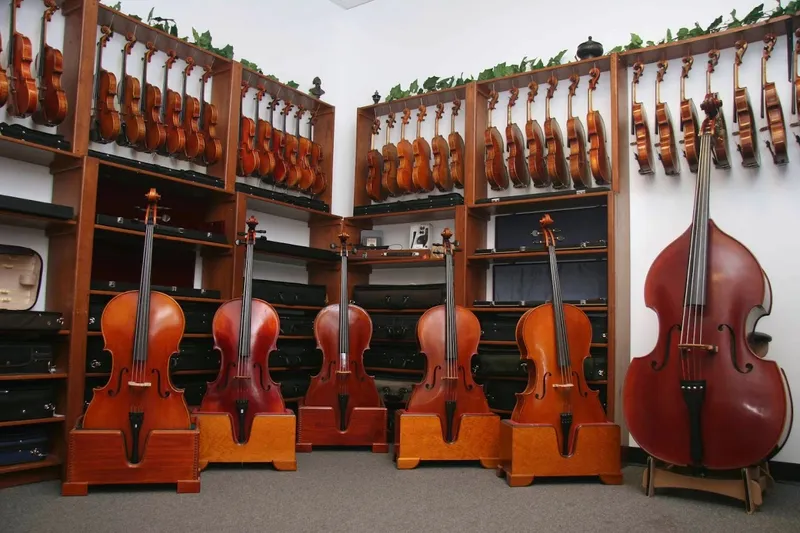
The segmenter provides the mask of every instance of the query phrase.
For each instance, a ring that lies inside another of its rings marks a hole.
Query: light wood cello
[[[659,141],[656,145],[659,149],[659,157],[667,175],[675,175],[680,173],[680,160],[677,149],[675,135],[670,111],[667,103],[663,102],[660,97],[660,88],[668,68],[668,62],[664,60],[657,62],[656,89],[656,119]]]
[[[737,148],[742,158],[743,167],[751,168],[760,166],[760,153],[758,147],[758,129],[755,123],[755,117],[747,88],[739,86],[739,72],[748,44],[745,40],[735,42],[734,85],[734,123],[738,123],[738,131],[733,134],[739,137]]]
[[[633,70],[633,76],[631,92],[632,110],[632,115],[631,134],[635,136],[636,151],[634,156],[639,166],[639,174],[654,174],[654,161],[648,121],[645,108],[642,102],[637,101],[636,94],[636,90],[640,81],[644,69],[644,65],[641,61],[634,63]]]
[[[775,83],[767,81],[767,64],[778,38],[773,34],[767,34],[764,39],[765,44],[762,59],[762,80],[761,116],[762,120],[766,116],[768,125],[765,129],[769,131],[771,141],[766,141],[766,145],[773,157],[774,165],[786,165],[789,161],[787,147],[787,136],[784,116],[780,99]]]
[[[573,73],[570,77],[570,84],[568,94],[567,117],[568,146],[570,151],[569,160],[570,175],[576,189],[584,189],[591,186],[589,174],[589,169],[586,159],[586,134],[582,123],[579,117],[573,115],[572,101],[580,81],[580,76]]]
[[[681,77],[680,94],[681,101],[680,108],[680,128],[683,133],[684,156],[685,156],[691,172],[697,173],[698,161],[699,123],[695,106],[691,98],[686,99],[685,88],[685,81],[688,76],[693,64],[694,59],[691,55],[687,55],[683,60]]]
[[[611,169],[611,165],[607,148],[607,140],[606,131],[603,119],[600,113],[593,108],[593,94],[596,89],[601,72],[598,68],[594,67],[589,72],[590,78],[588,92],[588,102],[587,125],[590,149],[589,152],[591,169],[595,182],[600,185],[606,185],[610,183],[612,178]]]
[[[547,171],[544,138],[541,128],[537,120],[532,117],[531,107],[538,92],[539,84],[533,80],[528,86],[528,92],[526,110],[526,141],[529,154],[527,160],[529,173],[536,188],[544,188],[550,186],[551,182]]]

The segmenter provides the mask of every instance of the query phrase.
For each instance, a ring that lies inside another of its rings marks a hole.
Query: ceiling
[[[345,9],[350,9],[370,2],[374,0],[329,0],[333,3]]]

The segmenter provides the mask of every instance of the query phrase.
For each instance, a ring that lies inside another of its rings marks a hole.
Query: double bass
[[[538,122],[532,115],[531,108],[535,98],[538,93],[539,84],[533,80],[528,86],[528,90],[526,109],[526,141],[529,153],[527,160],[529,173],[536,188],[544,188],[550,186],[550,179],[547,173],[547,168],[545,158],[545,145],[542,130]]]
[[[54,0],[44,0],[45,10],[42,19],[42,24],[39,61],[39,108],[33,116],[35,122],[48,126],[56,126],[65,120],[68,110],[68,104],[66,94],[61,85],[61,78],[63,74],[63,55],[61,51],[47,44],[47,26],[53,15],[59,8]]]
[[[141,143],[145,133],[145,123],[141,111],[141,87],[139,79],[127,73],[127,58],[131,55],[136,39],[134,33],[127,33],[126,42],[122,51],[122,83],[120,87],[119,100],[120,100],[122,121],[120,135],[117,141],[121,145],[135,146]]]
[[[252,296],[254,250],[257,234],[266,232],[256,229],[259,221],[251,215],[246,222],[247,232],[238,234],[246,240],[236,242],[246,246],[242,297],[227,301],[218,308],[212,321],[213,348],[221,353],[221,368],[217,379],[209,385],[200,407],[200,412],[221,412],[231,414],[234,435],[238,443],[244,443],[248,440],[254,417],[261,413],[284,413],[285,407],[279,385],[272,381],[268,366],[269,353],[275,351],[280,329],[280,321],[276,310],[268,303]]]
[[[599,398],[599,392],[590,389],[584,376],[584,361],[589,355],[592,338],[592,330],[590,320],[580,308],[563,302],[556,255],[556,241],[552,228],[553,221],[548,213],[540,221],[542,234],[549,259],[552,294],[552,303],[546,303],[526,312],[519,320],[516,329],[516,337],[522,360],[526,362],[529,375],[526,389],[517,396],[517,402],[510,418],[515,422],[525,424],[545,424],[554,427],[562,455],[569,456],[574,450],[576,431],[580,425],[606,422],[607,418]]]
[[[765,44],[762,59],[762,69],[761,73],[762,79],[761,118],[767,118],[768,128],[771,141],[766,141],[766,145],[773,157],[774,165],[786,165],[789,161],[787,147],[787,135],[783,111],[778,91],[774,82],[767,82],[767,64],[777,40],[775,34],[767,34],[764,39]]]
[[[191,421],[183,391],[174,388],[170,379],[170,358],[179,351],[179,346],[184,334],[185,320],[183,310],[173,298],[163,293],[151,290],[151,276],[154,226],[158,218],[158,201],[160,197],[154,188],[146,196],[148,204],[145,214],[146,227],[139,290],[124,292],[114,297],[106,306],[101,316],[101,330],[104,341],[104,350],[111,353],[112,367],[108,383],[96,389],[83,417],[83,429],[119,430],[123,435],[129,462],[137,464],[143,454],[148,436],[152,430],[190,429]]]
[[[117,93],[117,80],[115,74],[104,69],[102,65],[103,50],[106,46],[113,33],[110,27],[102,25],[100,38],[97,47],[97,63],[95,77],[95,124],[94,131],[97,136],[97,141],[103,143],[110,143],[117,139],[121,126],[120,117],[115,105],[114,100]]]
[[[645,283],[645,304],[657,314],[659,335],[655,348],[649,355],[632,359],[623,386],[623,412],[631,435],[650,456],[670,464],[720,470],[745,468],[765,460],[778,451],[787,439],[792,418],[791,393],[782,369],[776,363],[756,354],[751,341],[757,320],[771,312],[772,290],[766,274],[753,254],[740,242],[720,230],[710,217],[711,156],[713,137],[718,134],[721,102],[715,93],[707,95],[701,107],[706,116],[702,126],[693,219],[688,229],[659,254],[649,269]]]
[[[657,62],[656,89],[655,88],[656,97],[656,116],[657,130],[659,138],[657,145],[659,148],[659,158],[661,161],[666,175],[677,175],[680,171],[680,159],[677,152],[676,140],[670,112],[667,103],[661,101],[660,94],[660,87],[668,68],[668,62],[664,60]]]
[[[166,142],[166,129],[162,121],[161,115],[162,95],[161,90],[156,86],[147,82],[148,66],[156,50],[154,42],[148,42],[146,45],[146,50],[143,57],[143,68],[142,83],[145,88],[145,97],[142,101],[142,112],[145,122],[145,135],[143,141],[143,145],[144,151],[150,153],[154,152]]]
[[[11,38],[8,65],[11,71],[11,85],[12,105],[10,110],[14,116],[25,118],[32,115],[36,110],[38,102],[38,92],[35,79],[32,74],[31,67],[33,60],[33,50],[31,40],[16,30],[16,21],[17,9],[21,7],[22,0],[11,0],[11,14],[10,18]]]
[[[570,151],[569,160],[570,175],[576,189],[591,187],[591,179],[589,176],[589,167],[586,160],[587,151],[586,148],[586,135],[583,125],[578,116],[574,116],[572,112],[572,101],[577,89],[581,77],[575,73],[570,76],[570,84],[568,94],[568,115],[567,128],[568,146]]]
[[[605,185],[611,183],[611,165],[606,143],[607,137],[603,119],[599,111],[593,110],[593,100],[592,96],[597,86],[601,72],[598,68],[594,67],[589,72],[590,78],[588,92],[588,102],[587,125],[590,149],[589,152],[591,169],[595,182],[600,185]]]
[[[499,99],[498,93],[492,88],[489,96],[487,118],[487,127],[484,133],[485,153],[485,174],[490,186],[494,190],[503,190],[508,187],[509,179],[508,173],[503,160],[503,155],[504,149],[502,137],[499,131],[492,124],[492,113]]]
[[[728,138],[728,130],[724,116],[721,112],[716,119],[718,124],[717,133],[712,140],[712,155],[716,168],[725,169],[730,168],[730,152]],[[719,50],[714,49],[708,52],[708,58],[706,73],[706,94],[712,94],[711,83],[711,76],[715,70],[719,60],[720,54]]]
[[[680,128],[683,133],[684,155],[689,165],[690,170],[693,174],[697,172],[698,162],[699,123],[694,103],[691,98],[686,99],[685,90],[685,81],[688,76],[693,64],[694,58],[690,55],[683,58],[683,62],[680,86]]]
[[[455,188],[463,188],[465,179],[464,168],[465,146],[464,141],[462,137],[455,127],[455,119],[460,109],[461,105],[460,99],[456,97],[453,101],[453,105],[451,109],[451,131],[448,137],[448,144],[450,152],[450,172]]]
[[[639,166],[639,174],[653,174],[654,170],[653,151],[650,136],[650,131],[645,108],[642,102],[637,101],[636,94],[636,90],[640,81],[644,68],[644,64],[640,61],[633,64],[633,76],[631,92],[632,110],[631,134],[635,136],[636,151],[634,156]]]
[[[312,378],[304,400],[304,405],[333,407],[340,431],[346,431],[353,409],[357,407],[382,407],[383,403],[377,391],[373,378],[367,374],[364,368],[363,357],[364,351],[369,348],[372,334],[372,322],[366,311],[360,307],[349,303],[347,267],[348,250],[347,245],[349,237],[342,226],[339,237],[341,262],[340,271],[340,303],[329,305],[320,311],[314,322],[314,334],[317,344],[323,355],[323,362],[320,372]]]
[[[382,154],[375,147],[374,142],[375,136],[380,132],[380,119],[375,118],[372,125],[370,143],[370,150],[367,155],[368,172],[366,180],[366,188],[368,196],[373,200],[379,202],[385,200],[388,192],[383,185],[382,174],[384,163]]]
[[[436,414],[440,420],[443,438],[448,443],[457,439],[462,416],[466,414],[491,414],[490,409],[481,385],[475,384],[471,371],[471,358],[476,354],[481,333],[481,327],[477,318],[470,310],[455,304],[452,234],[448,227],[442,233],[446,270],[446,304],[429,308],[417,322],[417,335],[421,351],[426,357],[426,367],[424,379],[413,387],[406,409],[407,413]]]
[[[565,189],[570,187],[571,183],[571,177],[567,167],[563,144],[563,137],[559,124],[555,118],[551,117],[550,104],[558,85],[558,80],[555,76],[551,76],[548,80],[548,88],[546,96],[545,117],[545,140],[547,152],[546,161],[547,171],[554,189]]]
[[[413,177],[413,163],[414,159],[413,148],[411,144],[405,137],[405,129],[410,119],[411,111],[406,107],[401,118],[401,140],[397,143],[398,159],[397,182],[400,193],[410,193],[415,192]]]
[[[758,147],[758,129],[755,123],[755,118],[747,88],[739,86],[739,72],[748,44],[745,40],[735,42],[734,85],[734,123],[738,123],[738,131],[733,134],[739,136],[739,142],[737,148],[741,155],[743,166],[750,168],[760,166],[760,153]]]
[[[444,103],[439,103],[436,108],[435,125],[435,133],[431,143],[434,158],[433,171],[433,180],[436,187],[439,191],[450,191],[453,187],[453,181],[450,174],[449,159],[450,155],[448,142],[439,134],[439,123],[444,113]]]
[[[415,188],[415,192],[428,192],[433,190],[434,186],[434,182],[431,167],[431,149],[428,141],[421,136],[421,124],[427,115],[427,108],[421,104],[418,109],[417,118],[417,135],[412,144],[413,160],[412,180]]]
[[[507,125],[505,130],[508,153],[508,158],[507,158],[509,177],[515,188],[526,188],[530,183],[530,176],[527,165],[524,148],[525,145],[521,130],[517,124],[513,122],[512,115],[512,109],[519,97],[519,89],[513,86],[510,90],[509,100],[507,107]]]
[[[397,148],[391,141],[390,133],[394,126],[396,120],[394,112],[390,112],[387,117],[386,124],[386,138],[385,143],[381,150],[383,159],[382,179],[382,187],[392,196],[397,196],[401,192],[397,182],[398,162],[398,152]]]

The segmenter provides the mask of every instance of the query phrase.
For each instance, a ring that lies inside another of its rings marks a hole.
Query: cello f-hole
[[[156,375],[156,380],[158,385],[157,388],[157,393],[159,397],[163,398],[167,398],[170,394],[170,390],[162,390],[162,380],[160,372],[158,369],[151,369],[151,373]]]
[[[437,373],[442,369],[441,365],[436,365],[434,369],[433,376],[431,382],[432,383],[425,384],[426,389],[430,390],[431,389],[435,386],[437,379]]]
[[[471,384],[468,384],[464,368],[460,366],[458,370],[460,374],[465,387],[469,392],[471,390],[475,387]]]
[[[112,389],[108,389],[108,395],[112,397],[117,395],[121,389],[124,374],[131,371],[126,367],[119,372],[116,390]]]
[[[588,397],[589,393],[589,391],[585,391],[582,389],[580,377],[578,373],[579,372],[573,371],[571,375],[575,378],[575,382],[577,386],[578,394],[583,397]]]
[[[540,400],[544,398],[546,394],[547,390],[547,379],[552,375],[549,371],[543,375],[542,379],[541,394],[538,392],[533,396],[538,400]]]

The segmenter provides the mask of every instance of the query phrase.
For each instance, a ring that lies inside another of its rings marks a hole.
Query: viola
[[[552,295],[552,303],[543,304],[526,312],[517,323],[516,335],[521,357],[526,362],[529,375],[526,389],[518,397],[511,418],[514,422],[525,424],[542,424],[554,427],[562,455],[569,456],[574,450],[576,431],[581,425],[606,422],[607,418],[599,399],[599,392],[589,388],[584,375],[584,361],[589,355],[592,338],[591,323],[586,314],[577,306],[564,304],[557,264],[555,238],[551,227],[554,220],[546,213],[540,221],[542,233],[549,258]]]
[[[428,192],[434,189],[434,182],[432,174],[430,162],[431,158],[431,149],[429,143],[421,135],[421,124],[427,115],[427,109],[424,105],[420,105],[418,109],[417,118],[417,136],[412,145],[412,149],[414,158],[412,176],[415,192]]]
[[[446,270],[446,304],[429,308],[417,322],[417,335],[421,351],[426,357],[426,369],[424,379],[413,387],[406,409],[407,413],[436,414],[440,420],[443,438],[447,442],[456,441],[462,417],[466,414],[491,414],[482,386],[474,382],[471,370],[471,359],[476,354],[481,333],[481,327],[477,318],[470,310],[455,304],[454,283],[453,248],[451,242],[452,232],[446,227],[442,233]]]
[[[323,160],[323,150],[321,145],[316,142],[312,142],[311,162],[315,177],[311,189],[312,194],[317,195],[324,193],[327,188],[327,180],[322,166]],[[313,127],[315,126],[317,118],[317,113],[316,111],[311,114],[309,125],[309,138],[314,139]]]
[[[45,8],[42,20],[39,61],[39,73],[40,106],[33,116],[35,122],[48,126],[55,126],[63,122],[67,115],[68,105],[66,94],[61,85],[61,80],[63,73],[63,55],[61,51],[48,45],[46,39],[48,22],[50,22],[54,13],[59,9],[54,0],[44,0]]]
[[[291,189],[295,189],[298,185],[301,179],[302,175],[301,167],[299,163],[299,125],[300,117],[305,111],[302,105],[299,105],[295,116],[296,122],[295,135],[285,134],[285,156],[288,167],[288,171],[285,185]]]
[[[314,322],[314,334],[317,344],[323,355],[323,362],[320,372],[312,378],[304,400],[304,406],[329,406],[333,408],[341,431],[347,430],[349,420],[354,408],[375,407],[382,407],[383,403],[377,391],[373,378],[367,374],[364,368],[363,357],[364,351],[368,349],[372,335],[372,322],[366,311],[358,306],[348,303],[348,272],[347,263],[348,253],[347,244],[349,237],[342,227],[339,237],[341,262],[340,274],[340,303],[329,305],[319,312]]]
[[[121,125],[119,114],[115,106],[114,100],[117,93],[117,80],[115,74],[102,68],[102,59],[103,51],[108,41],[114,34],[109,26],[102,26],[97,48],[97,64],[95,78],[95,95],[96,99],[95,108],[95,126],[94,130],[97,136],[97,141],[103,143],[113,142],[119,134]]]
[[[297,115],[297,138],[299,142],[297,158],[300,169],[300,179],[296,187],[302,191],[310,191],[315,179],[315,174],[313,170],[311,158],[312,144],[311,138],[301,137],[299,124],[301,114]]]
[[[590,159],[590,166],[595,182],[601,185],[605,185],[610,183],[612,178],[610,162],[606,144],[607,138],[604,122],[600,113],[593,109],[593,100],[592,96],[597,86],[601,73],[597,67],[590,69],[589,73],[590,77],[588,93],[588,102],[587,125],[590,149],[589,153]]]
[[[635,63],[633,67],[632,94],[632,133],[635,137],[636,149],[634,156],[639,166],[639,174],[653,174],[654,170],[653,151],[650,136],[650,131],[646,111],[642,102],[638,102],[636,98],[636,90],[644,69],[644,64],[640,61]]]
[[[0,109],[4,106],[8,100],[9,90],[9,82],[7,73],[5,69],[0,64]],[[2,53],[2,36],[0,33],[0,53]]]
[[[766,145],[773,157],[774,165],[784,165],[788,163],[787,136],[784,117],[779,95],[775,83],[767,81],[767,63],[778,38],[773,34],[767,34],[764,39],[765,46],[762,58],[762,83],[761,118],[764,119],[766,107],[766,115],[771,141],[766,141]]]
[[[162,119],[166,129],[166,143],[163,148],[167,155],[172,156],[176,155],[183,151],[186,141],[186,137],[181,122],[182,101],[181,94],[169,88],[169,73],[177,58],[176,51],[170,50],[164,68],[163,93],[166,101],[162,108]]]
[[[258,153],[259,161],[257,167],[258,176],[265,177],[271,174],[275,165],[275,158],[269,146],[272,136],[272,124],[265,120],[260,119],[260,103],[266,93],[266,86],[258,85],[255,100],[256,111],[255,116],[256,131],[254,143],[254,150]]]
[[[12,103],[11,110],[14,115],[21,118],[29,117],[36,111],[38,102],[38,93],[35,80],[32,74],[31,67],[33,60],[33,49],[30,39],[16,30],[16,12],[20,7],[23,0],[11,0],[11,30],[12,40],[8,64],[12,74],[11,78],[12,84]]]
[[[655,145],[659,147],[659,157],[667,175],[677,175],[680,171],[680,159],[677,152],[676,141],[670,112],[667,104],[660,99],[660,87],[668,68],[668,62],[664,60],[657,62],[656,91],[656,119],[659,142]]]
[[[464,166],[465,150],[464,140],[460,134],[455,128],[455,117],[457,116],[461,106],[461,101],[456,97],[453,101],[453,105],[451,109],[451,131],[448,137],[448,144],[450,152],[450,175],[456,188],[463,188],[465,180]]]
[[[572,178],[576,189],[591,187],[589,175],[589,168],[587,164],[586,135],[583,125],[579,117],[573,115],[572,110],[572,100],[575,94],[581,77],[576,74],[570,75],[570,85],[568,93],[568,119],[567,123],[568,141],[568,147],[570,151],[569,160],[570,177]]]
[[[133,33],[127,33],[126,42],[122,51],[122,82],[119,96],[122,117],[121,132],[117,142],[123,145],[135,146],[141,143],[145,135],[145,123],[141,111],[141,88],[140,81],[135,77],[127,73],[127,60],[137,39]]]
[[[754,353],[754,326],[761,317],[771,312],[772,293],[768,278],[754,255],[738,240],[722,232],[710,217],[710,199],[712,138],[719,133],[720,100],[714,92],[706,96],[701,108],[705,113],[701,134],[693,219],[688,229],[659,254],[649,269],[645,283],[645,304],[657,313],[659,334],[655,348],[650,354],[631,360],[623,388],[623,412],[631,435],[650,456],[674,465],[699,467],[715,470],[735,470],[757,464],[774,455],[788,438],[792,415],[790,390],[783,371],[777,364]]]
[[[528,171],[524,148],[524,144],[522,134],[520,128],[512,121],[512,110],[519,96],[519,89],[515,87],[510,89],[510,94],[507,109],[507,124],[505,133],[507,142],[508,156],[507,160],[509,176],[514,187],[519,188],[527,187],[530,183],[530,175]]]
[[[187,160],[193,160],[205,151],[205,138],[199,128],[199,124],[201,103],[199,99],[187,93],[187,84],[189,75],[194,68],[194,59],[190,56],[185,59],[186,66],[183,72],[183,83],[182,94],[183,106],[181,120],[185,141],[183,150],[183,154]]]
[[[698,164],[698,147],[699,123],[694,103],[691,98],[687,99],[685,95],[685,81],[688,76],[693,64],[693,56],[689,55],[683,58],[680,91],[680,128],[683,133],[684,155],[688,163],[692,173],[696,173]]]
[[[503,190],[508,187],[509,179],[508,173],[503,160],[503,155],[504,150],[502,137],[499,131],[492,124],[492,113],[496,106],[499,97],[496,91],[492,89],[489,96],[487,118],[487,127],[484,133],[485,153],[485,160],[484,164],[485,174],[490,186],[494,190]]]
[[[144,150],[149,153],[154,152],[166,143],[166,129],[163,124],[161,115],[162,95],[161,91],[158,87],[147,82],[148,66],[151,60],[152,56],[156,51],[154,43],[148,42],[146,46],[147,49],[143,57],[143,68],[142,83],[145,88],[145,97],[143,101],[142,115],[144,116],[145,124],[145,135],[143,145]]]
[[[552,75],[548,80],[548,88],[546,99],[545,138],[547,150],[547,155],[546,159],[547,171],[551,179],[553,188],[558,189],[562,189],[569,188],[571,184],[571,178],[566,163],[566,159],[564,155],[563,138],[560,127],[556,119],[550,116],[550,104],[559,81]]]
[[[211,65],[204,66],[204,73],[201,79],[202,86],[201,93],[201,107],[200,120],[202,127],[205,149],[203,153],[203,162],[209,166],[214,164],[222,157],[222,143],[216,133],[216,127],[218,120],[218,111],[216,105],[206,102],[205,96],[205,92],[208,80],[211,76]]]
[[[450,174],[449,159],[449,146],[447,141],[439,133],[439,123],[444,113],[444,103],[437,104],[435,120],[435,133],[431,143],[434,160],[432,172],[434,184],[439,191],[450,191],[453,187],[453,181]]]
[[[394,113],[390,112],[387,117],[386,124],[386,142],[382,148],[383,166],[381,179],[382,183],[381,187],[387,191],[389,195],[395,196],[401,193],[397,180],[398,164],[398,149],[390,140],[390,133],[393,128],[396,121]]]
[[[721,112],[716,118],[718,126],[717,133],[712,139],[712,157],[716,168],[725,169],[730,168],[730,152],[728,138],[728,130],[724,116]],[[711,77],[719,60],[720,54],[719,50],[713,49],[708,53],[708,58],[706,74],[706,94],[712,94],[711,85]]]
[[[256,126],[254,120],[242,115],[240,119],[240,131],[237,164],[237,171],[240,176],[251,176],[259,166],[260,162],[260,156],[254,147],[254,139],[256,131]],[[249,89],[249,84],[242,81],[241,92],[241,99],[245,97]]]
[[[243,243],[246,247],[242,297],[226,301],[217,310],[212,321],[212,333],[214,341],[214,349],[220,352],[221,365],[219,374],[215,381],[209,383],[200,407],[200,412],[229,413],[237,443],[244,443],[248,441],[255,415],[270,413],[285,413],[285,407],[280,388],[270,377],[268,362],[269,354],[276,350],[276,345],[280,330],[280,319],[275,309],[268,302],[253,297],[252,289],[254,250],[257,234],[266,232],[256,229],[258,222],[252,215],[246,222],[248,231],[238,235],[246,238]]]
[[[536,188],[543,188],[551,185],[550,178],[547,173],[547,168],[545,160],[545,146],[543,133],[538,121],[532,118],[531,107],[538,92],[538,83],[534,81],[528,85],[529,90],[527,99],[526,112],[526,141],[529,154],[527,160],[529,173]]]
[[[366,188],[368,196],[375,201],[380,202],[386,199],[388,192],[383,186],[382,179],[382,173],[384,161],[381,153],[374,147],[374,139],[380,130],[380,119],[376,118],[373,122],[370,141],[370,150],[367,155],[368,173],[366,181]]]
[[[282,184],[286,181],[289,171],[290,162],[287,155],[286,148],[287,139],[286,130],[286,125],[287,117],[294,105],[288,100],[284,102],[281,114],[283,117],[283,126],[282,130],[273,129],[272,148],[276,161],[276,166],[273,175],[273,180],[278,184]]]
[[[408,108],[404,108],[401,120],[401,140],[397,143],[398,160],[397,183],[401,193],[410,193],[415,191],[412,173],[413,173],[413,149],[411,143],[405,139],[405,128],[409,121],[411,112]]]
[[[139,290],[124,292],[114,297],[106,306],[101,316],[101,330],[105,345],[103,349],[111,354],[112,368],[109,380],[105,386],[94,389],[92,398],[83,417],[83,429],[119,430],[124,438],[129,462],[136,464],[142,457],[149,434],[154,430],[190,429],[192,424],[183,391],[173,387],[170,378],[170,358],[177,353],[184,333],[185,319],[182,309],[173,298],[161,292],[151,291],[151,278],[154,226],[158,218],[158,201],[160,197],[154,188],[146,196],[148,203],[145,215],[146,224],[141,275]]]
[[[744,167],[760,167],[760,154],[758,148],[758,129],[755,124],[755,118],[747,89],[739,86],[739,69],[743,61],[743,56],[747,49],[748,43],[744,40],[735,42],[734,85],[734,123],[738,124],[738,132],[733,134],[739,136],[738,150],[741,156]]]

